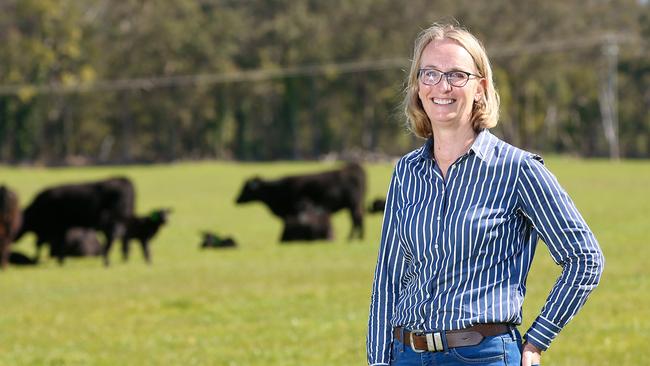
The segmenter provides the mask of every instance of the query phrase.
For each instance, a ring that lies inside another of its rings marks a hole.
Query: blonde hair
[[[417,137],[427,138],[432,136],[432,130],[430,121],[424,110],[418,95],[419,89],[418,75],[423,51],[431,41],[447,39],[453,40],[470,53],[480,76],[486,80],[487,86],[479,101],[474,102],[472,109],[471,120],[473,128],[477,131],[494,127],[498,121],[500,98],[494,86],[492,71],[487,53],[479,40],[468,31],[456,25],[435,23],[420,33],[416,39],[410,71],[408,76],[403,105],[410,129]]]

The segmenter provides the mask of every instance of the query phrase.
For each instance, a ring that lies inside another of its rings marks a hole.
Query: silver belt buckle
[[[410,344],[412,349],[417,353],[422,353],[427,351],[434,352],[439,352],[444,350],[442,339],[441,332],[425,333],[421,330],[413,330],[409,333],[410,339]],[[427,346],[427,350],[420,350],[416,348],[413,338],[413,335],[420,336],[424,335],[426,340]]]
[[[423,353],[427,351],[425,350],[420,350],[415,347],[414,339],[413,338],[414,334],[418,336],[420,336],[423,334],[424,334],[422,330],[418,330],[414,329],[415,330],[411,330],[409,334],[410,340],[410,345],[414,352],[419,353]],[[428,345],[428,341],[427,339],[427,343]]]

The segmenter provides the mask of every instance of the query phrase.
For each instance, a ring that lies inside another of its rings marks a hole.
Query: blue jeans
[[[458,347],[449,349],[445,346],[444,352],[429,352],[417,353],[409,346],[404,344],[396,338],[393,343],[392,355],[393,359],[390,365],[397,366],[443,366],[462,365],[501,366],[505,365],[512,366],[517,366],[521,365],[521,357],[522,341],[519,331],[515,329],[510,333],[484,338],[480,344],[473,346]]]

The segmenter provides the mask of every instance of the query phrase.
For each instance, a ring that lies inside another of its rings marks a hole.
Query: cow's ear
[[[261,184],[262,180],[261,178],[257,176],[249,180],[249,187],[252,189],[258,189]]]
[[[157,210],[152,212],[151,211],[150,218],[153,222],[157,222],[160,221],[160,211]]]

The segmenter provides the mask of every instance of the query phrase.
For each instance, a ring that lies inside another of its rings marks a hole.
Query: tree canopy
[[[386,0],[330,1],[302,0],[123,0],[7,0],[0,3],[0,159],[4,163],[123,163],[207,158],[253,160],[318,158],[328,154],[356,153],[398,155],[421,143],[408,132],[399,106],[415,35],[435,21],[455,20],[478,36],[485,44],[495,70],[496,85],[502,99],[501,119],[495,132],[514,144],[534,150],[593,156],[612,156],[612,141],[607,128],[616,133],[621,157],[648,157],[650,153],[650,51],[650,4],[636,0],[573,0],[554,2],[540,0],[448,1],[415,0],[405,3]]]

